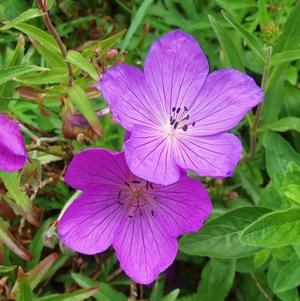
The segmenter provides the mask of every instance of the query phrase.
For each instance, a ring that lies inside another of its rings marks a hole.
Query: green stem
[[[250,148],[249,155],[247,159],[250,160],[255,156],[257,143],[257,132],[259,123],[263,109],[263,101],[257,108],[253,124],[251,129],[250,136]],[[272,47],[268,47],[266,50],[265,65],[262,78],[261,87],[264,92],[266,91],[268,79],[269,77],[270,65],[272,54]]]

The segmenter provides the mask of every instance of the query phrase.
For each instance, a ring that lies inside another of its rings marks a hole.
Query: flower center
[[[143,215],[147,209],[153,217],[154,211],[150,207],[154,197],[150,195],[154,188],[152,183],[141,179],[138,180],[133,180],[129,182],[125,181],[123,186],[121,190],[119,190],[117,197],[117,203],[127,209],[129,218],[134,218],[136,214]]]
[[[190,122],[190,114],[188,113],[188,109],[185,105],[183,108],[179,107],[173,107],[171,111],[170,120],[171,129],[174,133],[174,130],[180,129],[184,131],[185,133],[189,128],[191,126],[195,126],[196,123],[194,122]]]

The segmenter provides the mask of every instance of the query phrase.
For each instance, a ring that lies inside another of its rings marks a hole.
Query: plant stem
[[[258,289],[266,299],[266,300],[270,301],[274,301],[273,300],[267,293],[258,281],[254,273],[251,273],[251,277],[253,280],[255,284]]]
[[[43,17],[45,22],[45,24],[51,35],[52,35],[56,42],[61,52],[63,57],[66,58],[67,56],[67,52],[65,47],[61,39],[55,29],[48,14],[48,9],[45,3],[45,0],[36,0],[39,7],[42,11],[44,13]],[[66,62],[68,70],[69,80],[69,86],[72,86],[73,84],[73,72],[71,64],[68,62]]]
[[[257,106],[256,114],[255,115],[254,122],[253,122],[250,134],[250,148],[249,155],[247,159],[250,160],[255,156],[256,149],[257,143],[257,131],[260,119],[263,109],[263,102]],[[272,47],[268,47],[266,50],[265,65],[262,78],[261,87],[264,92],[266,91],[267,84],[269,76],[270,65],[272,53]]]
[[[136,301],[137,299],[138,294],[137,289],[137,285],[133,280],[130,286],[130,295],[128,299],[128,301]]]

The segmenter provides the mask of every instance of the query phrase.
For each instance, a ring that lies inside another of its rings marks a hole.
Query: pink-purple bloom
[[[28,159],[25,146],[23,137],[20,130],[18,123],[7,116],[1,113],[0,114],[0,170],[10,172],[18,170],[22,168]]]
[[[134,174],[154,183],[167,185],[176,182],[180,177],[181,169],[192,171],[201,176],[218,177],[224,177],[231,176],[241,156],[242,148],[240,140],[234,135],[226,132],[237,125],[247,112],[263,100],[263,93],[252,78],[238,70],[230,69],[215,71],[209,74],[209,67],[207,59],[196,40],[190,35],[179,30],[175,30],[164,35],[153,43],[144,64],[144,72],[134,67],[123,64],[110,68],[103,76],[98,85],[111,109],[114,117],[131,135],[124,147],[126,160],[130,169]]]
[[[79,153],[74,157],[67,170],[65,177],[66,182],[74,188],[84,192],[69,206],[58,223],[58,234],[66,246],[84,254],[96,254],[104,251],[112,245],[120,262],[121,267],[127,275],[137,282],[143,284],[148,284],[157,278],[159,274],[172,264],[176,256],[178,248],[177,237],[184,233],[198,230],[211,212],[212,206],[208,195],[200,181],[187,177],[182,171],[178,181],[168,186],[164,186],[152,183],[135,176],[129,169],[123,152],[114,152],[102,149],[89,149]]]

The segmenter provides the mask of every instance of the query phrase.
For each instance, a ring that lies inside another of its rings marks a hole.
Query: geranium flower
[[[19,124],[5,115],[0,113],[0,170],[10,172],[18,170],[22,168],[27,161],[28,157],[26,151],[23,137],[20,131]]]
[[[202,176],[217,177],[226,177],[232,174],[241,156],[242,148],[240,141],[235,135],[225,132],[237,125],[249,110],[262,101],[263,93],[252,78],[238,70],[226,69],[210,73],[207,59],[195,39],[190,35],[179,30],[175,30],[162,36],[159,40],[154,42],[145,61],[143,72],[136,68],[123,64],[110,68],[103,76],[98,85],[111,109],[115,119],[126,129],[131,132],[131,136],[124,146],[126,159],[130,169],[135,174],[152,182],[166,185],[176,182],[180,176],[180,168],[190,171]]]
[[[182,173],[178,182],[168,186],[157,185],[142,179],[132,174],[127,166],[124,153],[110,151],[102,149],[89,149],[81,152],[74,157],[67,170],[65,180],[70,186],[83,192],[67,209],[58,223],[58,234],[66,246],[78,252],[85,254],[96,254],[104,251],[112,245],[120,262],[121,267],[127,275],[139,283],[148,284],[157,278],[159,274],[172,264],[176,256],[178,248],[177,237],[184,233],[198,230],[207,218],[212,209],[211,203],[207,192],[199,181],[188,177]]]

